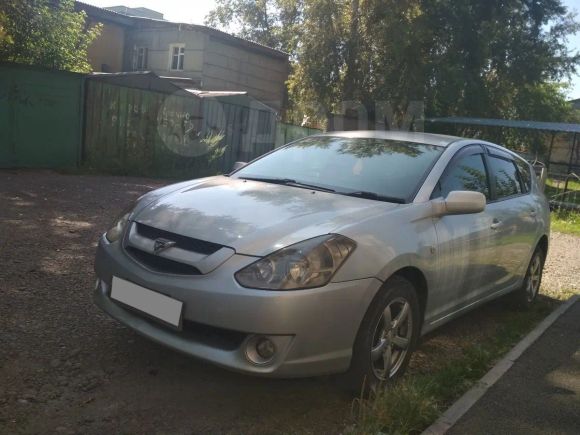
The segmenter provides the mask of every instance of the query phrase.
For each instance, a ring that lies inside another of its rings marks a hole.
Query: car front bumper
[[[256,257],[235,254],[217,269],[205,275],[188,276],[170,275],[149,271],[127,254],[118,242],[110,243],[102,236],[97,252],[95,267],[98,279],[94,295],[95,303],[109,315],[148,338],[171,348],[230,369],[258,375],[277,377],[300,377],[342,372],[348,369],[355,337],[366,310],[382,283],[374,278],[331,283],[321,288],[291,291],[266,291],[241,287],[234,279],[234,273],[255,261]],[[183,321],[189,326],[180,331],[166,326],[121,305],[110,298],[110,288],[113,275],[184,302]],[[246,347],[255,335],[266,336],[274,343],[277,351],[270,364],[255,365],[246,358]]]

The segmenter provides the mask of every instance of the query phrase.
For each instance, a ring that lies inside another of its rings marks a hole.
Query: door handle
[[[501,226],[501,221],[494,219],[491,225],[490,226],[491,229],[496,230]]]
[[[537,214],[536,210],[535,209],[531,209],[533,210],[530,210],[530,215],[531,217],[535,217]]]

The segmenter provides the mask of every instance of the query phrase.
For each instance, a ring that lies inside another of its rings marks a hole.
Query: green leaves
[[[86,13],[74,11],[74,0],[61,0],[57,2],[50,0],[4,0],[0,6],[0,60],[41,66],[49,68],[79,72],[89,72],[91,69],[87,59],[87,49],[90,44],[100,33],[101,28],[100,24],[90,26],[86,25]]]
[[[295,53],[299,39],[299,26],[302,20],[303,0],[217,0],[217,7],[206,17],[206,24],[236,34],[241,37],[290,53]]]
[[[401,118],[412,101],[424,102],[426,116],[463,116],[566,121],[571,112],[561,88],[557,83],[576,71],[580,55],[567,51],[566,38],[580,29],[579,24],[559,0],[520,1],[511,0],[218,0],[218,8],[210,14],[208,22],[258,42],[288,51],[291,55],[292,71],[288,84],[291,106],[288,116],[298,123],[305,116],[324,118],[327,112],[340,112],[343,100],[361,102],[372,116],[377,102],[389,102],[395,117]]]

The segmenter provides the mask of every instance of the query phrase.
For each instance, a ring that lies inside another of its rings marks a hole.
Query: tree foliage
[[[303,21],[302,16],[304,8],[304,0],[218,0],[216,8],[206,17],[206,23],[215,27],[226,28],[230,33],[234,33],[240,37],[260,43],[270,47],[290,53],[294,53],[297,49],[301,31],[300,26]]]
[[[466,116],[515,119],[564,120],[571,111],[560,83],[576,71],[580,56],[567,50],[567,38],[579,30],[579,25],[560,0],[218,0],[216,9],[208,16],[207,23],[255,41],[290,52],[293,70],[287,86],[297,121],[305,111],[340,111],[343,101],[359,101],[372,114],[377,102],[387,101],[396,113],[401,117],[411,101],[423,101],[426,116]]]
[[[74,11],[74,0],[1,0],[0,5],[0,60],[41,66],[49,68],[79,72],[87,72],[91,70],[87,57],[87,48],[99,34],[101,29],[101,25],[86,26],[86,13]]]

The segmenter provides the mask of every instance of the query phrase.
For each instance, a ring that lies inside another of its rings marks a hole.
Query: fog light
[[[266,338],[260,338],[256,346],[256,350],[259,356],[266,360],[268,360],[272,358],[275,352],[275,346],[273,342]]]
[[[271,362],[276,352],[276,346],[269,338],[262,336],[251,336],[247,342],[245,351],[247,359],[252,363],[258,365],[262,365]]]

